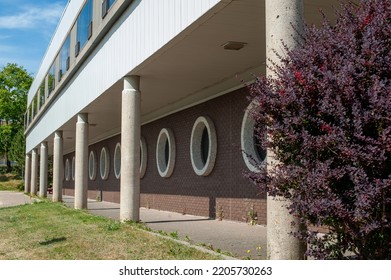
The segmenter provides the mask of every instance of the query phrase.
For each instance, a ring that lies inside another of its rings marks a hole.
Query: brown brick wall
[[[141,206],[157,209],[216,218],[216,209],[220,207],[224,214],[224,219],[246,222],[247,211],[253,206],[258,215],[258,223],[266,225],[266,200],[264,195],[259,193],[258,189],[243,176],[247,169],[242,158],[240,147],[240,132],[244,111],[248,104],[246,97],[247,93],[246,89],[241,89],[142,126],[142,135],[146,140],[148,152],[148,163],[146,173],[141,182]],[[200,116],[209,116],[214,123],[217,136],[217,154],[215,166],[211,174],[207,177],[197,176],[193,170],[190,158],[190,140],[191,132],[194,122]],[[89,180],[89,198],[96,198],[96,191],[102,191],[102,200],[119,203],[119,180],[115,177],[113,167],[113,156],[116,144],[121,139],[118,135],[90,146],[90,150],[95,150],[99,161],[100,149],[105,145],[110,149],[110,175],[107,181],[101,181],[99,171],[95,181]],[[176,162],[173,174],[170,178],[161,178],[157,169],[155,155],[157,139],[161,128],[171,128],[174,134],[176,145]],[[74,181],[64,182],[65,189],[72,189]],[[64,164],[67,157],[72,159],[73,154],[64,156]]]

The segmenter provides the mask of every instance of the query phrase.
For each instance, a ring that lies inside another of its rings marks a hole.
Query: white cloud
[[[56,25],[65,7],[59,3],[51,3],[53,4],[46,5],[42,7],[27,7],[19,13],[12,15],[0,16],[0,29],[27,29],[36,28],[41,26],[43,27],[48,24],[52,25]]]

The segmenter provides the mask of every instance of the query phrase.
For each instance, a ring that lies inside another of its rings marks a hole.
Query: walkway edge
[[[153,231],[154,230],[150,231],[140,228],[134,227],[136,229],[140,231],[142,231],[158,237],[173,241],[191,248],[193,248],[205,253],[208,253],[212,255],[218,256],[224,259],[225,260],[237,260],[239,259],[229,256],[225,255],[209,249],[205,248],[201,246],[198,246],[182,240],[177,239],[167,236],[165,236]]]
[[[199,246],[192,244],[183,240],[181,240],[162,235],[150,228],[144,223],[140,223],[142,224],[149,228],[150,230],[145,229],[132,226],[134,229],[148,233],[155,236],[170,240],[176,242],[176,243],[184,245],[188,247],[193,248],[202,252],[221,257],[224,260],[237,260],[239,259],[226,255],[222,254],[212,250]],[[82,209],[91,215],[96,216],[100,216],[95,214],[91,213],[88,208],[86,209]],[[113,218],[105,216],[101,216],[103,217],[113,220],[118,222],[118,219]],[[72,209],[68,204],[63,201],[61,203],[65,206]]]

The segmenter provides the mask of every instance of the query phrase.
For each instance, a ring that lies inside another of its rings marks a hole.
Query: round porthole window
[[[162,129],[158,137],[157,144],[156,152],[156,156],[158,171],[161,177],[167,178],[171,176],[174,170],[176,150],[174,136],[172,130],[168,129]]]
[[[65,172],[64,170],[65,176],[65,180],[68,181],[70,180],[70,166],[69,159],[66,159],[65,166]]]
[[[73,157],[72,160],[72,180],[75,180],[75,157]]]
[[[146,142],[144,137],[141,137],[140,142],[140,178],[142,178],[145,176],[147,165],[147,147]]]
[[[90,180],[95,180],[97,172],[96,171],[97,167],[96,160],[96,155],[95,151],[91,151],[89,157],[89,176]]]
[[[250,112],[253,110],[255,105],[252,103],[250,103],[245,112],[244,117],[242,122],[241,133],[241,143],[242,155],[246,165],[249,169],[251,171],[255,172],[259,171],[259,167],[264,164],[266,164],[266,151],[261,147],[259,139],[256,136],[255,131],[257,130],[255,121],[252,117]]]
[[[120,143],[117,143],[114,154],[114,170],[116,178],[118,179],[120,178],[121,170],[121,147]]]
[[[105,147],[103,148],[102,149],[100,155],[100,173],[101,177],[103,180],[107,180],[109,175],[109,172],[110,158],[108,149]]]
[[[193,169],[197,175],[202,176],[207,176],[212,172],[215,162],[217,151],[217,140],[216,133],[214,125],[212,121],[209,117],[199,117],[194,124],[191,135],[190,149],[190,153],[192,165]]]

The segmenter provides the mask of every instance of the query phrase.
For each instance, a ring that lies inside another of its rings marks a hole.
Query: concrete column
[[[31,158],[30,154],[26,154],[25,163],[25,178],[24,192],[26,193],[30,193],[31,175]]]
[[[303,0],[265,0],[266,18],[266,51],[267,65],[272,68],[271,62],[279,64],[280,62],[275,52],[281,55],[285,54],[281,40],[290,48],[294,48],[301,39],[299,33],[303,31]],[[268,196],[267,199],[267,251],[268,259],[304,259],[305,245],[288,233],[298,230],[299,226],[298,219],[291,216],[285,206],[287,202],[279,196],[275,198]],[[269,149],[267,159],[267,169],[271,171],[276,163],[274,156]],[[266,76],[272,76],[275,74],[267,67]],[[290,225],[295,221],[295,226]]]
[[[37,189],[38,171],[38,156],[37,149],[33,149],[31,153],[32,154],[31,171],[31,183],[30,187],[31,195],[37,195]]]
[[[88,114],[78,114],[77,118],[76,131],[75,159],[75,209],[87,209],[88,178],[88,118]]]
[[[47,197],[47,193],[48,175],[48,147],[47,142],[43,142],[42,144],[41,142],[40,155],[40,181],[39,196],[42,197]]]
[[[62,201],[62,197],[63,175],[63,135],[62,131],[56,131],[55,134],[54,139],[53,162],[53,191],[52,200],[53,202],[57,202]]]
[[[137,76],[124,77],[124,88],[122,94],[122,107],[121,130],[121,167],[120,190],[120,220],[124,221],[128,220],[139,221],[140,194],[140,142],[141,126],[140,117],[141,95],[139,89],[139,82],[140,78]]]

